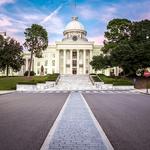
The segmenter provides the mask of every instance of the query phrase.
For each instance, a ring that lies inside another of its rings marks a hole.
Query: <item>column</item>
[[[92,73],[93,73],[92,68],[93,67],[89,64],[90,67],[89,74]],[[92,50],[90,50],[90,63],[92,60]]]
[[[81,74],[79,72],[79,49],[77,49],[77,74]]]
[[[26,58],[26,62],[25,67],[26,65],[25,70],[26,72],[28,69],[28,58]]]
[[[64,74],[66,74],[66,50],[64,50],[64,67],[63,65]]]
[[[70,50],[70,74],[72,74],[72,50]]]
[[[86,74],[86,50],[83,50],[83,57],[84,55],[83,60],[83,65],[84,69],[83,67],[83,73]]]

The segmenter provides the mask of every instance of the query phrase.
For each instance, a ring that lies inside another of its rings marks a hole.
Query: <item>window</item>
[[[47,68],[45,68],[45,74],[47,74]]]
[[[37,69],[37,74],[40,74],[40,69]]]
[[[79,55],[79,60],[81,60],[83,56],[83,54],[80,50]]]
[[[52,60],[52,66],[55,66],[55,60]]]
[[[69,68],[70,66],[70,64],[66,64],[66,67]]]
[[[40,66],[40,62],[37,62],[37,66]]]
[[[83,67],[83,64],[79,64],[79,67]]]
[[[53,58],[55,58],[55,54],[53,54]]]
[[[77,58],[77,52],[73,52],[72,54],[73,58]]]
[[[55,69],[53,67],[52,71],[53,75],[55,73]]]
[[[77,65],[77,61],[75,60],[73,60],[73,67],[76,67]]]
[[[48,60],[45,61],[45,66],[48,66]]]

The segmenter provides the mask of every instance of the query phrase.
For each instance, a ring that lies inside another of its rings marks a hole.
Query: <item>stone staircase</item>
[[[55,87],[48,89],[51,90],[96,90],[96,87],[92,85],[91,81],[90,80],[88,75],[61,75],[60,79],[58,83]]]
[[[87,90],[120,90],[133,90],[134,88],[134,86],[114,86],[110,84],[106,84],[99,82],[95,83],[95,85],[92,84],[90,80],[88,75],[61,75],[60,79],[57,85],[53,82],[40,83],[36,85],[22,85],[18,84],[17,87],[17,91],[68,91],[66,90],[70,91]]]

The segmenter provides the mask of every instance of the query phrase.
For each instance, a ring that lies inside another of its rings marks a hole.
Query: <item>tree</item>
[[[124,19],[114,19],[110,21],[107,26],[107,30],[104,35],[106,40],[104,40],[104,48],[103,46],[102,50],[104,53],[108,53],[112,50],[119,44],[123,42],[127,42],[130,38],[131,34],[131,26],[132,24],[130,20]]]
[[[130,75],[135,76],[137,71],[139,70],[143,70],[148,67],[150,67],[150,37],[150,21],[146,20],[142,20],[144,21],[137,22],[133,22],[131,27],[130,30],[130,37],[128,40],[124,40],[120,41],[110,53],[111,58],[113,66],[121,66],[121,67],[126,75]]]
[[[110,63],[113,67],[118,66],[122,68],[126,76],[135,75],[138,69],[139,70],[143,70],[148,67],[150,67],[150,22],[149,20],[145,20],[138,22],[132,22],[126,19],[113,19],[113,20],[109,22],[107,28],[107,32],[105,32],[105,36],[106,40],[104,42],[104,46],[101,50],[106,54],[110,56]],[[101,65],[103,61],[105,66],[105,62],[104,60],[102,61],[98,60]]]
[[[132,24],[130,20],[124,19],[114,19],[110,21],[107,26],[107,30],[105,33],[104,47],[102,49],[105,55],[102,55],[102,54],[99,56],[93,57],[93,61],[90,63],[95,70],[95,68],[98,70],[107,68],[111,66],[111,67],[116,66],[122,66],[120,63],[120,62],[122,59],[121,54],[119,57],[120,47],[122,50],[122,46],[125,44],[127,44],[130,38],[131,34],[131,26]],[[114,53],[118,50],[118,54]]]
[[[41,58],[42,56],[42,51],[46,49],[48,45],[48,35],[46,30],[40,25],[36,24],[31,24],[33,25],[29,28],[25,29],[25,33],[24,31],[25,37],[25,41],[24,45],[28,50],[29,51],[31,52],[30,63],[29,62],[28,78],[30,75],[31,67],[32,65],[33,55],[35,55],[35,57]]]
[[[109,67],[110,67],[111,63],[110,65],[110,57],[106,55],[105,56],[101,54],[102,55],[94,56],[91,62],[90,63],[90,64],[95,71],[102,70],[100,69],[105,69]]]
[[[6,70],[6,74],[8,77],[9,73],[9,70],[10,68],[17,72],[18,71],[20,71],[21,67],[24,63],[23,58],[23,49],[19,42],[18,42],[12,38],[9,37],[5,39],[4,38],[3,36],[0,36],[0,69],[4,71],[5,70]]]

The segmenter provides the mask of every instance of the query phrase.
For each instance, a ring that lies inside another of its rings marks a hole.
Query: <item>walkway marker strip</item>
[[[68,102],[71,95],[71,94],[70,92],[69,96],[68,96],[66,101],[62,108],[55,121],[54,122],[54,123],[49,132],[40,150],[49,150],[49,144],[53,136],[58,124],[62,117],[64,111],[66,107]]]
[[[81,93],[80,92],[81,97],[83,100],[88,110],[95,125],[102,138],[103,141],[108,150],[114,150],[114,149],[111,144],[105,133],[100,125],[92,112],[85,99]]]

